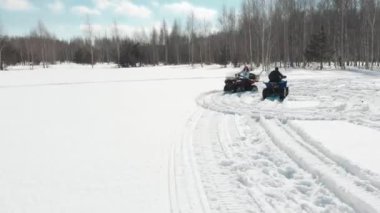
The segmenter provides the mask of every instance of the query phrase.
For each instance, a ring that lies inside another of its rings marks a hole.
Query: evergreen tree
[[[180,42],[181,36],[180,31],[180,27],[177,21],[175,20],[172,27],[171,33],[169,38],[170,42],[170,52],[169,63],[174,64],[180,64]]]
[[[228,61],[227,49],[227,45],[222,45],[222,46],[219,51],[218,54],[217,59],[217,63],[223,65],[225,66],[223,67],[227,67]]]
[[[91,54],[90,50],[84,47],[80,47],[75,51],[73,59],[74,62],[80,64],[91,64]]]
[[[158,34],[155,28],[153,28],[151,36],[151,40],[150,42],[152,54],[152,62],[150,62],[154,65],[157,65],[159,61],[158,54]]]
[[[310,42],[305,51],[305,57],[309,62],[311,61],[315,61],[320,62],[320,69],[323,69],[323,62],[327,60],[331,60],[333,52],[329,46],[326,34],[323,27],[321,27],[321,29],[319,33],[312,35]]]

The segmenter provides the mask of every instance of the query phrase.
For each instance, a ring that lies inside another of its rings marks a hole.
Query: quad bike
[[[266,86],[262,93],[263,99],[264,100],[271,97],[272,99],[276,99],[277,98],[281,101],[282,101],[287,97],[289,93],[289,89],[287,86],[287,81],[281,80],[283,81],[277,82],[264,82],[264,83]],[[284,78],[286,78],[285,76]]]
[[[255,92],[259,90],[255,84],[257,81],[258,83],[259,77],[252,73],[249,73],[249,78],[242,78],[239,74],[235,74],[235,76],[233,77],[227,77],[225,80],[224,92],[229,92],[233,93],[238,92],[253,91]]]

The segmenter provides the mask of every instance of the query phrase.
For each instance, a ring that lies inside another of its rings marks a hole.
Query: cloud
[[[160,3],[159,2],[154,0],[154,1],[151,2],[152,6],[157,7],[161,6],[160,5]]]
[[[29,10],[33,8],[32,5],[29,0],[0,0],[0,7],[7,10],[18,11],[22,11]]]
[[[93,0],[95,4],[96,8],[101,9],[99,10],[103,10],[115,5],[115,3],[111,0]]]
[[[202,7],[198,7],[191,4],[188,2],[184,1],[179,3],[165,4],[163,7],[164,9],[172,13],[177,14],[183,14],[188,15],[192,13],[194,13],[194,17],[199,20],[205,20],[210,21],[215,19],[217,14],[217,11],[212,9]]]
[[[115,13],[119,15],[123,15],[131,17],[140,18],[148,18],[151,16],[151,12],[152,13],[150,9],[142,5],[138,5],[129,0],[93,0],[95,7],[99,10],[106,10],[110,9],[111,10]]]
[[[96,9],[92,9],[85,6],[75,6],[73,7],[72,7],[71,11],[79,15],[100,15],[100,11]]]
[[[132,17],[143,18],[149,18],[152,12],[151,11],[151,10],[144,6],[136,5],[131,2],[127,1],[123,1],[115,8],[115,12],[119,14],[128,16]]]
[[[56,13],[60,13],[64,11],[65,7],[65,6],[60,0],[56,0],[52,3],[49,3],[48,6],[49,9]]]

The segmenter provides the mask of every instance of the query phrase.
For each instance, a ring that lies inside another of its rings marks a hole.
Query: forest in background
[[[218,18],[217,31],[212,31],[212,23],[196,19],[194,14],[189,14],[185,23],[175,21],[169,25],[164,19],[160,29],[153,28],[150,32],[143,32],[132,38],[122,34],[117,20],[112,25],[112,32],[107,36],[96,35],[91,18],[87,17],[85,24],[86,30],[82,37],[73,38],[69,40],[61,40],[49,31],[42,21],[38,22],[28,35],[22,36],[7,36],[0,26],[0,70],[6,66],[18,64],[29,65],[32,70],[34,65],[42,65],[45,69],[51,64],[63,62],[73,62],[83,64],[108,63],[112,62],[121,67],[166,64],[210,64],[214,63],[225,65],[231,63],[237,66],[243,64],[249,64],[253,67],[261,66],[267,70],[272,63],[282,67],[304,67],[311,62],[330,63],[341,68],[348,66],[358,66],[370,69],[380,65],[380,0],[243,0],[239,9],[224,7]]]

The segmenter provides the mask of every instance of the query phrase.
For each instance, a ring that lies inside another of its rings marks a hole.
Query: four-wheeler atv
[[[264,82],[266,86],[262,93],[263,99],[264,100],[271,97],[271,98],[275,99],[279,98],[280,101],[282,101],[287,97],[289,93],[289,89],[287,86],[287,81],[283,81],[283,80],[280,82]]]
[[[226,92],[232,92],[232,93],[236,92],[255,91],[255,92],[259,90],[255,84],[257,81],[258,83],[259,77],[252,73],[249,73],[249,78],[244,78],[237,74],[236,73],[234,77],[228,77],[225,79],[225,83],[224,90]]]

